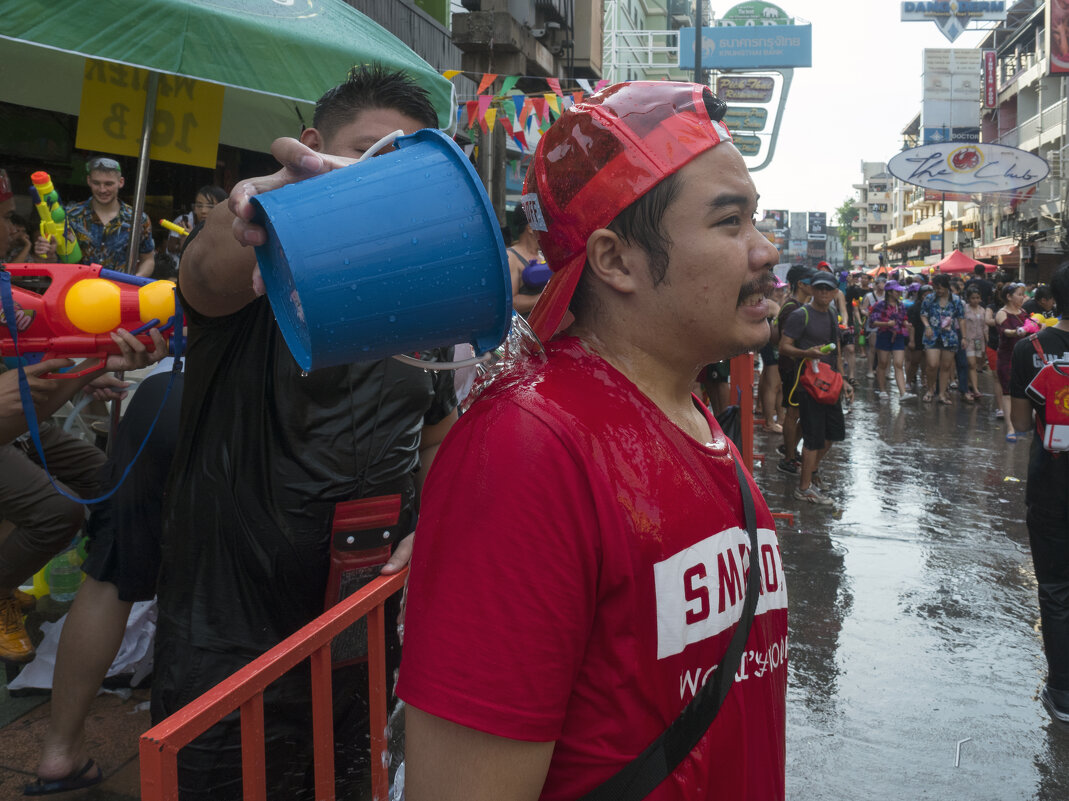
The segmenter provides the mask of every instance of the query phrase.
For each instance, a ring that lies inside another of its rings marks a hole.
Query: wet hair
[[[1025,284],[1018,282],[1008,282],[1002,288],[1000,294],[1000,299],[1004,304],[1008,302],[1009,297],[1019,288],[1024,288]]]
[[[645,194],[629,205],[606,226],[628,244],[636,245],[649,256],[649,271],[655,287],[665,282],[669,258],[669,250],[672,244],[671,240],[663,230],[661,225],[667,208],[675,200],[683,186],[677,172],[667,176]],[[585,269],[577,285],[570,303],[571,310],[577,317],[591,306],[592,298],[587,277],[589,271]]]
[[[985,274],[986,270],[986,266],[983,264],[975,264],[973,270],[973,274],[978,277],[983,278]]]
[[[931,283],[933,287],[937,288],[941,287],[950,290],[950,279],[948,275],[944,274],[938,274],[932,277]]]
[[[360,112],[372,109],[388,109],[396,111],[416,120],[426,127],[438,128],[438,117],[425,90],[403,72],[391,70],[379,64],[356,65],[351,69],[345,82],[329,90],[317,101],[313,118],[313,126],[319,130],[324,139],[329,139],[339,130],[353,121]]]
[[[1060,314],[1063,316],[1069,315],[1069,259],[1061,263],[1051,279],[1050,288],[1053,297]]]
[[[1040,285],[1035,288],[1035,290],[1032,298],[1038,301],[1040,300],[1053,299],[1053,294],[1049,286],[1044,285]]]
[[[216,185],[206,185],[197,190],[196,196],[202,196],[210,199],[217,203],[221,202],[227,199],[227,194],[225,190]]]
[[[529,224],[528,218],[524,209],[522,203],[517,203],[510,213],[508,221],[508,227],[513,238],[516,239],[523,234]]]
[[[974,296],[982,298],[982,295],[978,288],[974,286],[969,288],[965,291],[965,296],[967,301]]]

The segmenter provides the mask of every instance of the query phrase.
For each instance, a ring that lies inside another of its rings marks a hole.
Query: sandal
[[[1014,433],[1007,433],[1005,438],[1007,442],[1016,443],[1018,439],[1018,434]]]
[[[28,796],[38,796],[69,792],[69,791],[93,786],[103,781],[103,776],[102,772],[93,759],[89,759],[80,770],[73,770],[64,778],[52,780],[45,780],[38,777],[33,783],[24,786],[23,795]]]
[[[926,392],[923,398],[923,402],[928,403],[932,402],[934,396],[932,392]]]
[[[941,405],[950,406],[952,405],[952,401],[948,398],[944,396],[939,396],[938,401]]]

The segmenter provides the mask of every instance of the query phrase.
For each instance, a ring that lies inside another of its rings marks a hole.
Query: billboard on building
[[[980,105],[982,89],[983,54],[978,50],[939,48],[928,48],[923,51],[923,82],[921,120],[923,144],[934,144],[946,141],[979,141]],[[956,135],[955,131],[961,131],[961,136]]]
[[[787,210],[765,210],[764,219],[768,220],[771,219],[775,222],[774,230],[779,231],[786,231],[789,227],[789,214]]]
[[[785,25],[793,24],[794,20],[782,9],[771,3],[760,0],[750,0],[738,4],[727,11],[723,16],[714,23],[718,26],[762,26]]]
[[[812,66],[812,27],[808,25],[778,25],[770,26],[702,27],[702,67],[710,69],[768,69]],[[695,28],[680,28],[679,33],[679,68],[694,70]]]
[[[826,239],[826,212],[808,212],[808,240],[813,241],[822,241]]]
[[[1065,0],[1048,0],[1046,7],[1047,50],[1050,55],[1050,66],[1049,70],[1052,75],[1069,73],[1069,2]]]
[[[941,1],[935,2],[929,1],[901,2],[901,21],[910,21],[934,22],[947,39],[952,42],[965,31],[970,22],[978,20],[1005,21],[1008,3],[1003,1],[967,0],[959,0],[955,2]]]
[[[807,235],[808,219],[806,213],[798,212],[792,212],[790,215],[790,240],[807,240]]]
[[[983,104],[984,108],[993,108],[997,107],[997,52],[994,50],[985,50],[983,53]]]

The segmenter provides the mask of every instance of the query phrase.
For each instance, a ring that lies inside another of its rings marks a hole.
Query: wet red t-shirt
[[[541,798],[573,800],[598,785],[636,756],[675,719],[723,655],[741,613],[750,547],[730,447],[713,420],[714,441],[703,445],[688,437],[614,368],[571,339],[549,345],[549,359],[499,379],[455,426],[438,453],[424,493],[409,586],[399,696],[426,712],[475,729],[518,740],[557,741]],[[784,798],[787,601],[779,548],[769,511],[751,481],[756,501],[763,591],[735,684],[710,731],[651,799],[689,798],[770,801]]]

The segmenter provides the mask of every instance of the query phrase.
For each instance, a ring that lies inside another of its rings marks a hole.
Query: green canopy
[[[227,87],[222,141],[263,151],[279,135],[297,135],[300,121],[293,107],[300,106],[304,120],[310,124],[309,106],[329,88],[341,82],[352,65],[374,61],[406,72],[427,90],[439,116],[440,127],[451,132],[455,124],[453,85],[395,36],[341,0],[198,0],[24,0],[7,4],[0,18],[0,38],[4,38],[0,100],[77,115],[85,57],[216,83]],[[285,120],[286,130],[276,129]]]

